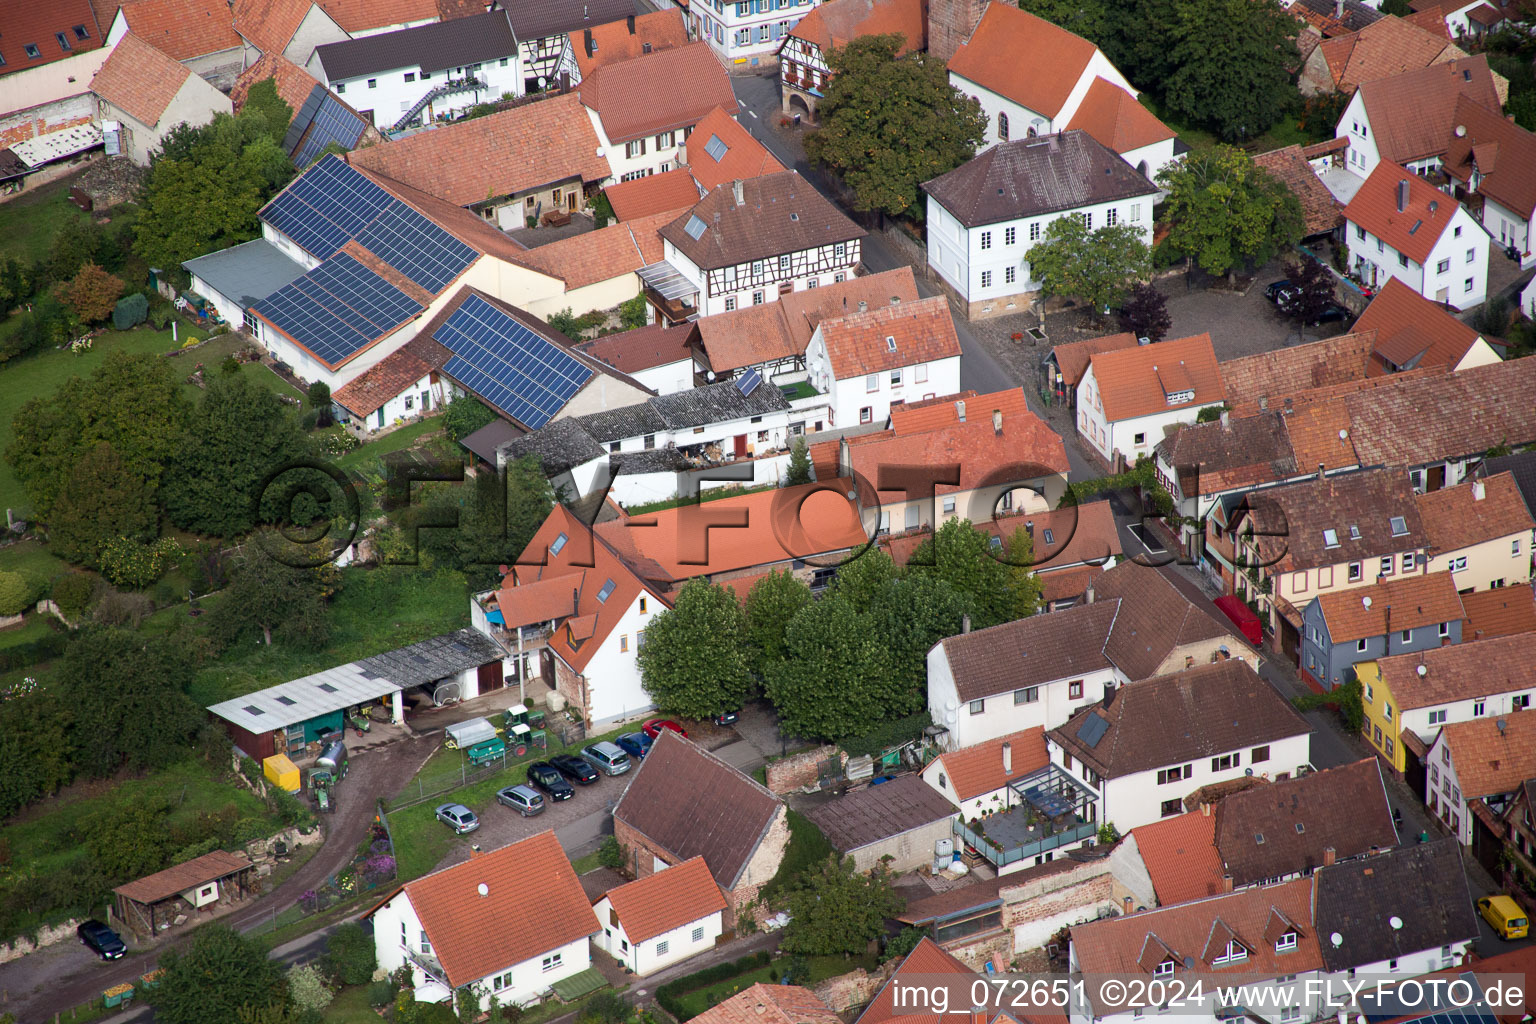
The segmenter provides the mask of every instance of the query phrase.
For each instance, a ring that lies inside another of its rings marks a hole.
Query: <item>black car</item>
[[[718,726],[729,726],[738,722],[739,718],[739,711],[735,710],[729,710],[716,715],[713,719],[713,723]]]
[[[569,800],[574,794],[574,789],[557,768],[548,761],[532,763],[528,768],[527,773],[529,783],[546,794],[553,801]]]
[[[596,769],[586,760],[578,756],[567,754],[561,754],[550,758],[549,763],[555,767],[561,775],[581,785],[589,785],[598,781],[600,776]]]
[[[84,922],[77,927],[77,935],[84,944],[104,960],[115,960],[125,955],[126,948],[119,936],[111,929],[100,921],[92,919]]]
[[[1329,304],[1321,313],[1308,321],[1308,326],[1317,326],[1327,323],[1343,323],[1348,321],[1352,315],[1348,310],[1337,304]]]
[[[1299,292],[1299,288],[1289,280],[1279,280],[1266,286],[1265,295],[1267,299],[1278,306],[1283,304],[1293,295]]]

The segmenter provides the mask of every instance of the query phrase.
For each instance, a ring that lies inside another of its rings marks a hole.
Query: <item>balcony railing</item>
[[[1006,844],[1001,840],[993,840],[985,832],[971,828],[958,817],[953,826],[954,834],[978,852],[993,865],[999,868],[1063,847],[1076,844],[1096,834],[1098,826],[1092,822],[1078,820],[1061,830],[1041,835],[1040,839],[1019,844]],[[1010,813],[1018,813],[1023,808],[1014,808]],[[1053,827],[1047,824],[1044,829]]]
[[[428,975],[431,979],[440,983],[451,990],[453,986],[447,980],[446,973],[440,963],[433,955],[416,950],[402,943],[401,948],[407,960]]]

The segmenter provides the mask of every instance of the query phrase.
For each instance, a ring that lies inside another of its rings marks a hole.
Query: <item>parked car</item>
[[[498,790],[497,797],[498,802],[517,811],[524,818],[542,813],[545,808],[544,796],[528,785],[515,785]]]
[[[1290,297],[1299,292],[1299,288],[1288,279],[1273,282],[1266,287],[1265,292],[1266,298],[1277,306],[1283,305]]]
[[[630,770],[631,764],[628,755],[622,748],[611,742],[601,741],[583,748],[582,756],[605,775],[614,776],[624,774]]]
[[[1350,311],[1336,303],[1331,303],[1319,314],[1307,322],[1309,326],[1318,326],[1325,323],[1347,323],[1352,317]]]
[[[569,800],[574,794],[574,789],[555,766],[546,760],[529,765],[527,772],[529,783],[546,794],[554,801]]]
[[[457,834],[461,835],[478,829],[480,824],[479,820],[472,810],[461,804],[455,803],[448,803],[436,808],[435,817],[446,824]]]
[[[739,709],[737,710],[729,710],[716,715],[713,719],[713,723],[718,726],[729,726],[735,724],[739,719]]]
[[[77,926],[77,935],[83,944],[105,960],[114,960],[123,957],[127,948],[116,932],[98,920],[90,919]]]
[[[589,785],[599,780],[599,774],[588,761],[578,756],[567,754],[561,754],[550,758],[549,763],[555,767],[563,776],[581,785]]]
[[[623,733],[613,741],[634,759],[643,759],[652,744],[652,739],[642,732]]]
[[[668,719],[655,719],[645,722],[642,732],[654,740],[663,729],[670,730],[686,738],[688,733],[679,723]]]
[[[1498,894],[1477,899],[1476,905],[1481,915],[1504,940],[1510,941],[1527,937],[1529,930],[1529,920],[1523,909],[1509,895]]]

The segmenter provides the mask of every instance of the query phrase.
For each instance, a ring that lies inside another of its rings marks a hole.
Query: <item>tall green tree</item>
[[[1220,146],[1188,155],[1186,159],[1166,165],[1158,174],[1158,182],[1168,193],[1162,210],[1171,227],[1165,243],[1177,254],[1191,258],[1208,274],[1229,276],[1247,263],[1262,264],[1299,241],[1305,226],[1298,200],[1284,185],[1241,150],[1228,146]]]
[[[916,53],[897,58],[904,38],[894,35],[862,36],[827,55],[833,75],[818,109],[821,126],[807,136],[806,146],[809,157],[835,170],[854,191],[856,209],[922,219],[924,212],[918,185],[968,161],[984,139],[985,121],[978,102],[951,87],[944,63]]]
[[[264,118],[267,135],[276,143],[281,144],[294,117],[294,110],[278,93],[275,77],[270,77],[251,85],[241,112],[242,116],[251,116],[259,113]]]
[[[59,699],[72,710],[71,749],[81,771],[100,778],[124,768],[134,771],[163,766],[185,755],[187,744],[203,722],[203,712],[186,694],[193,672],[187,653],[167,637],[147,637],[127,629],[89,629],[76,637],[65,651],[58,677]]]
[[[891,709],[888,718],[915,712],[921,705],[921,696],[925,693],[927,654],[938,641],[962,632],[963,618],[969,606],[968,600],[946,581],[933,574],[914,573],[888,583],[876,596],[870,607],[869,616],[874,633],[885,640],[890,671],[894,682],[904,690],[904,712]]]
[[[34,514],[46,522],[60,491],[73,469],[100,442],[107,442],[120,460],[124,472],[144,481],[146,487],[158,487],[166,465],[183,440],[190,410],[172,362],[149,354],[137,355],[115,349],[90,376],[69,378],[50,397],[30,399],[12,418],[13,438],[4,453],[32,499]]]
[[[261,517],[273,522],[284,510],[258,508],[264,485],[275,473],[312,453],[297,417],[271,392],[243,374],[219,375],[210,378],[189,425],[190,429],[173,460],[161,491],[168,516],[177,526],[194,532],[230,538],[249,532]]]
[[[834,593],[802,608],[785,629],[785,657],[766,668],[765,689],[787,733],[806,738],[836,740],[862,732],[874,723],[914,710],[904,684],[893,677],[884,638],[876,635],[871,617],[859,613],[846,599]]]
[[[805,436],[801,435],[792,443],[786,474],[785,485],[790,486],[811,483],[812,465]]]
[[[698,577],[687,582],[678,592],[673,608],[653,616],[638,654],[643,686],[661,711],[692,719],[706,719],[741,706],[750,690],[752,651],[748,638],[746,615],[731,589]]]
[[[760,678],[767,671],[767,667],[783,657],[785,631],[795,615],[812,601],[810,588],[787,571],[772,571],[754,583],[745,601],[746,631],[751,653],[751,668]]]
[[[108,442],[100,441],[79,460],[66,478],[49,520],[49,543],[57,554],[74,563],[100,569],[98,555],[106,543],[120,536],[148,542],[158,535],[158,509],[155,503],[155,492],[143,479],[128,471]]]
[[[428,555],[434,564],[461,570],[473,588],[484,589],[501,579],[497,567],[514,563],[550,512],[557,497],[535,456],[527,456],[507,466],[503,474],[480,473],[473,482],[429,488],[420,504],[412,506],[403,518],[407,526],[414,528],[417,550]]]
[[[872,608],[888,584],[899,576],[898,569],[890,556],[879,547],[871,547],[851,560],[838,567],[833,584],[833,593],[846,601],[856,612],[864,613]]]
[[[1008,556],[1009,541],[995,558],[991,535],[975,528],[967,519],[955,518],[948,521],[931,537],[923,541],[909,559],[907,575],[931,574],[943,580],[964,598],[974,628],[980,629],[1033,614],[1038,608],[1038,585],[1031,585],[1032,572],[1028,553],[1017,549],[1013,558]]]
[[[497,415],[482,402],[473,396],[463,395],[451,399],[444,408],[443,424],[446,432],[451,440],[458,441],[495,420]]]
[[[785,930],[781,947],[785,952],[806,956],[836,955],[852,956],[863,953],[870,943],[884,934],[886,921],[899,915],[905,908],[905,900],[893,887],[889,873],[880,868],[866,875],[856,871],[852,858],[841,860],[833,854],[817,871],[807,873],[800,885],[789,896],[790,923]]]
[[[268,958],[266,949],[256,940],[248,939],[224,924],[215,923],[196,929],[186,951],[171,950],[161,955],[160,964],[163,971],[159,985],[148,996],[159,1024],[209,1024],[214,1021],[235,1021],[244,1007],[288,1006],[288,988],[281,964]]]
[[[216,605],[210,617],[210,626],[215,636],[227,643],[258,631],[264,643],[271,645],[275,637],[295,646],[314,648],[323,646],[329,635],[329,620],[326,608],[326,588],[322,570],[296,567],[280,561],[266,550],[269,544],[282,551],[282,546],[274,534],[248,540],[237,563],[233,566],[224,598]]]
[[[1070,215],[1056,218],[1048,225],[1041,240],[1030,248],[1028,256],[1032,272],[1048,295],[1078,298],[1098,316],[1121,302],[1134,280],[1150,273],[1150,250],[1140,230],[1133,224],[1110,224],[1091,231],[1080,217]]]
[[[1299,28],[1293,15],[1286,13],[1275,0],[1182,0],[1169,54],[1174,68],[1163,85],[1167,109],[1211,129],[1226,141],[1250,139],[1267,131],[1299,96],[1291,82],[1291,69],[1301,61],[1295,40]]]

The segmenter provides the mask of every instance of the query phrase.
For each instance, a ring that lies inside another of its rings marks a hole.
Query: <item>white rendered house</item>
[[[907,303],[887,304],[833,320],[823,321],[814,333],[805,355],[809,379],[819,392],[831,398],[831,424],[841,426],[887,422],[893,406],[959,392],[961,351],[948,303],[938,296]]]
[[[1093,355],[1078,386],[1076,402],[1078,433],[1109,462],[1121,456],[1129,466],[1143,455],[1150,455],[1163,439],[1167,426],[1195,423],[1201,409],[1225,402],[1223,381],[1208,334]]]
[[[1468,97],[1489,110],[1501,108],[1498,91],[1484,55],[1438,63],[1417,70],[1361,83],[1346,107],[1336,127],[1335,138],[1348,138],[1347,169],[1362,178],[1368,177],[1382,161],[1398,164],[1413,171],[1430,171],[1439,168],[1455,140],[1457,97]],[[1356,247],[1350,238],[1351,252]]]
[[[1415,174],[1393,163],[1380,162],[1344,210],[1345,227],[1354,270],[1369,287],[1378,288],[1394,277],[1422,297],[1460,309],[1480,305],[1486,297],[1490,243],[1486,230],[1459,203]]]
[[[592,941],[630,970],[641,977],[714,948],[722,933],[726,901],[702,856],[695,857],[611,890],[593,904],[600,929]]]

